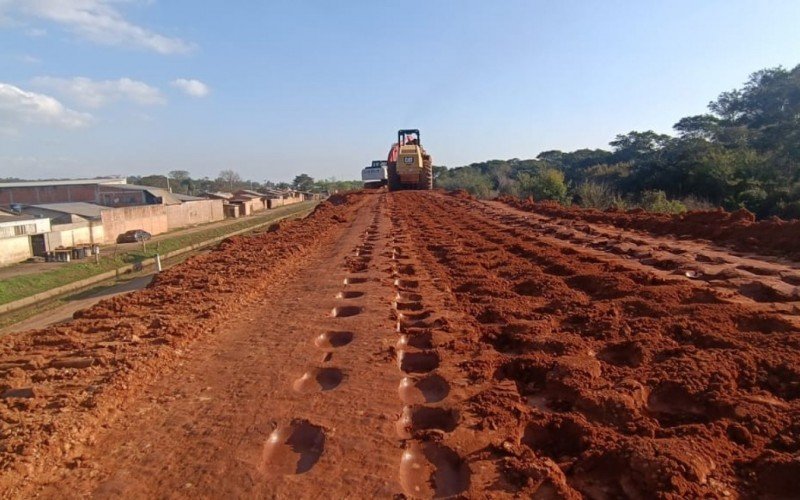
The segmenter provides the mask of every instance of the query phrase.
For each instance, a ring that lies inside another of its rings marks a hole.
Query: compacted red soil
[[[792,260],[734,253],[703,240],[630,231],[607,221],[590,221],[432,191],[343,195],[323,204],[304,221],[284,223],[262,234],[226,241],[216,250],[165,272],[146,290],[107,300],[79,313],[71,323],[0,339],[0,489],[9,496],[216,497],[338,498],[342,497],[731,498],[788,498],[800,491],[800,340],[798,322],[800,271]]]

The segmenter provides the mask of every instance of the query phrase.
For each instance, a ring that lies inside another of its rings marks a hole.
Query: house
[[[84,245],[105,244],[105,233],[101,215],[103,210],[109,210],[109,207],[85,202],[74,202],[72,203],[60,203],[28,205],[21,208],[21,212],[39,218],[46,218],[50,220],[50,231],[44,235],[46,251],[51,251],[57,248],[64,248]]]
[[[303,200],[306,201],[318,201],[321,199],[321,195],[318,193],[316,193],[300,191],[299,193]]]
[[[270,209],[303,201],[303,196],[298,191],[290,190],[266,189],[265,192],[268,200],[267,205]]]
[[[250,190],[237,190],[228,201],[229,203],[239,205],[240,215],[245,216],[261,211],[267,208],[269,208],[267,203],[265,194]]]
[[[37,218],[31,215],[21,214],[0,210],[0,265],[5,265],[23,261],[35,255],[43,255],[45,251],[45,244],[44,235],[50,231],[50,218]]]

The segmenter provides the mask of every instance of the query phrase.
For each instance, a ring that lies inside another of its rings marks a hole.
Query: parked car
[[[151,239],[151,234],[143,230],[138,229],[136,230],[130,230],[117,236],[117,243],[131,243],[147,241]]]

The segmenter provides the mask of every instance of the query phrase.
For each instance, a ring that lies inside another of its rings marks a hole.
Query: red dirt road
[[[734,253],[703,242],[649,235],[439,193],[403,192],[347,195],[323,204],[310,217],[250,238],[235,238],[160,275],[148,289],[98,303],[71,323],[0,340],[0,487],[8,496],[195,497],[343,498],[348,497],[490,497],[585,498],[790,497],[800,490],[800,346],[797,285],[800,272],[792,261]]]

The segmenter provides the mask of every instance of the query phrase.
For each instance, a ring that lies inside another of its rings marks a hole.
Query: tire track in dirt
[[[391,260],[387,272],[392,280],[395,293],[392,307],[398,339],[394,350],[398,368],[402,375],[397,391],[403,406],[396,422],[396,431],[403,444],[398,473],[399,482],[405,495],[414,498],[449,497],[461,494],[467,490],[470,480],[470,472],[465,460],[458,452],[442,443],[442,437],[454,431],[459,425],[461,416],[454,406],[463,392],[452,379],[455,372],[450,359],[443,359],[439,347],[449,341],[455,333],[450,324],[455,318],[440,314],[447,309],[440,299],[441,295],[423,269],[416,254],[416,243],[409,239],[407,222],[399,217],[393,203],[389,201],[392,239],[388,254]]]
[[[765,305],[760,309],[792,314],[800,312],[800,264],[776,257],[736,254],[708,243],[678,240],[576,220],[556,219],[535,213],[518,210],[499,202],[487,202],[486,206],[491,219],[527,234],[533,231],[578,247],[597,249],[600,254],[613,254],[614,258],[628,259],[667,279],[688,279],[704,283],[722,298],[748,303],[756,303]]]
[[[797,441],[796,421],[800,386],[797,327],[790,320],[743,303],[727,303],[683,280],[670,280],[598,258],[593,252],[524,231],[486,214],[482,203],[435,194],[397,193],[394,200],[419,250],[429,258],[425,270],[452,290],[456,308],[467,314],[476,334],[449,345],[450,355],[463,357],[460,366],[482,390],[459,408],[464,414],[482,415],[482,422],[473,429],[490,444],[481,449],[464,439],[460,451],[472,470],[471,494],[490,489],[525,495],[557,492],[565,496],[621,496],[646,498],[654,494],[686,496],[747,494],[789,494],[796,463],[791,455]]]
[[[264,447],[262,471],[266,473],[291,474],[302,474],[310,471],[324,453],[326,434],[324,427],[312,423],[304,419],[294,419],[287,424],[279,425],[270,435]],[[341,367],[332,365],[335,351],[340,364],[346,363],[346,356],[341,355],[343,347],[352,342],[354,335],[352,331],[339,329],[332,324],[330,329],[318,335],[314,341],[314,345],[323,351],[321,362],[307,371],[292,384],[292,389],[299,393],[325,392],[334,390],[346,380],[346,373]],[[351,274],[365,273],[372,260],[373,239],[377,229],[377,215],[364,233],[364,243],[357,246],[353,251],[353,255],[345,257],[345,266]],[[329,315],[334,321],[359,315],[364,311],[364,306],[348,305],[348,302],[365,296],[365,292],[354,290],[342,290],[334,296],[342,304],[334,306]],[[351,285],[353,281],[361,281],[356,278],[344,278],[343,285]]]
[[[510,206],[526,211],[543,214],[569,226],[569,221],[577,221],[604,224],[610,227],[630,229],[659,236],[668,235],[678,236],[683,240],[703,240],[745,252],[751,252],[759,254],[786,255],[796,261],[800,258],[800,220],[782,220],[776,217],[771,217],[765,220],[756,221],[754,214],[742,208],[733,212],[728,212],[721,209],[709,211],[691,211],[680,214],[663,214],[647,212],[641,209],[634,209],[625,212],[611,209],[603,211],[563,205],[550,201],[537,202],[510,197],[504,197],[499,200]]]
[[[348,318],[353,318],[365,312],[366,308],[362,305],[350,305],[356,299],[363,299],[368,292],[348,289],[336,293],[337,305],[332,308],[329,315],[331,319],[330,329],[316,337],[314,345],[324,351],[321,361],[307,371],[292,384],[292,389],[299,393],[329,392],[336,389],[347,379],[346,371],[339,366],[334,365],[334,350],[336,350],[338,365],[347,365],[347,354],[341,349],[352,341],[355,335],[351,330],[342,329],[339,324],[347,326]],[[289,423],[278,425],[265,443],[261,471],[268,475],[280,474],[284,475],[303,474],[311,470],[324,453],[326,438],[330,433],[321,425],[314,424],[304,419],[294,418]],[[363,243],[357,245],[350,255],[345,256],[343,264],[350,276],[343,281],[344,288],[350,288],[354,285],[366,283],[368,278],[359,278],[359,274],[364,274],[369,270],[372,259],[372,252],[377,236],[379,214],[376,213],[363,235]]]

